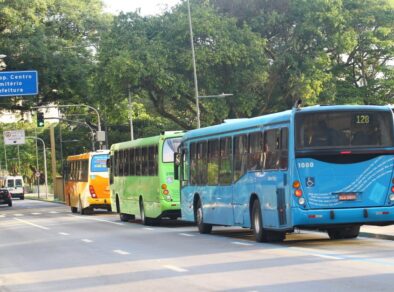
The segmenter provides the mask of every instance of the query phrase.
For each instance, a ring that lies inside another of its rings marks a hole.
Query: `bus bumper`
[[[90,206],[94,208],[101,208],[106,209],[110,207],[111,205],[111,199],[109,198],[88,198],[89,206]]]
[[[302,228],[323,227],[341,224],[379,225],[388,225],[394,223],[394,206],[389,207],[377,207],[340,209],[326,209],[304,210],[297,208],[293,208],[293,226]]]

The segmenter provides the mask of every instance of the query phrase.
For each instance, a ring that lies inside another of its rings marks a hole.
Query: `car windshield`
[[[176,152],[181,142],[181,138],[173,138],[169,139],[166,139],[163,146],[163,162],[173,162],[174,160],[174,152]]]
[[[7,187],[14,187],[14,180],[13,179],[11,180],[7,180]]]
[[[108,171],[107,164],[107,160],[109,157],[109,155],[105,154],[101,154],[99,155],[94,155],[91,160],[91,172],[104,172]]]
[[[22,180],[20,179],[16,179],[15,182],[16,187],[22,187]]]
[[[296,115],[296,124],[295,128],[296,134],[296,149],[299,150],[337,148],[354,148],[367,147],[371,148],[382,147],[393,147],[393,120],[391,112],[361,111],[343,111],[339,112],[326,112],[300,113]]]

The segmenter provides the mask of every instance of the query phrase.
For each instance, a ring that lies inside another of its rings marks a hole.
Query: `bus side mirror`
[[[181,157],[180,153],[176,152],[174,154],[174,179],[177,180],[179,179],[179,167],[181,163]]]

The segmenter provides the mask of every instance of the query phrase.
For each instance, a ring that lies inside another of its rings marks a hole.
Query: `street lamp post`
[[[193,33],[191,15],[190,4],[189,0],[187,1],[188,9],[188,18],[189,22],[190,38],[192,54],[193,70],[194,81],[195,91],[196,112],[197,114],[197,128],[200,128],[200,116],[199,99],[198,84],[196,66],[195,53],[193,37]]]
[[[129,110],[129,114],[130,130],[130,136],[131,140],[134,140],[133,122],[132,115],[132,111],[131,94],[130,85],[128,85],[128,98]]]

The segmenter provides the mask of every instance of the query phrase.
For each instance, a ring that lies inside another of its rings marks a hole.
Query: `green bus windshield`
[[[170,162],[174,162],[174,153],[177,151],[182,139],[180,138],[168,138],[170,139],[166,139],[163,145],[163,162],[165,163]]]

